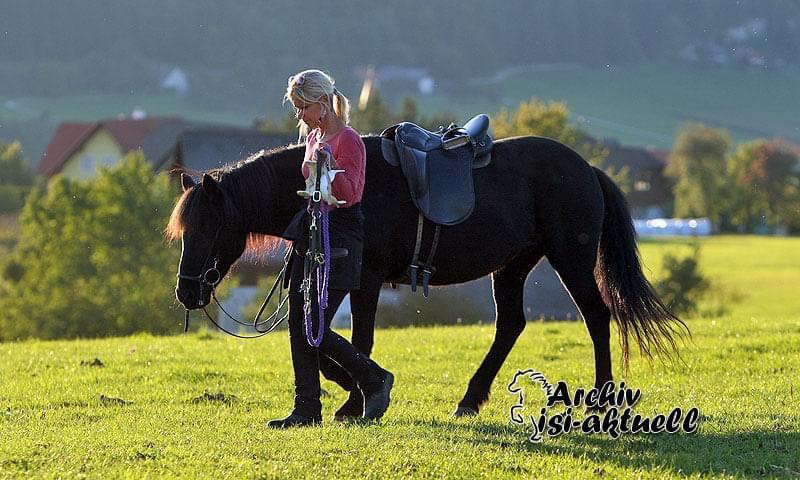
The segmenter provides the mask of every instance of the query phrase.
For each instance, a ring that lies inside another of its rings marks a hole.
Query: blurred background
[[[124,334],[144,330],[159,333],[177,332],[178,308],[171,296],[179,252],[164,245],[160,234],[179,189],[165,172],[175,167],[203,171],[298,139],[290,108],[281,101],[288,75],[315,66],[330,72],[354,105],[353,125],[363,133],[375,133],[400,120],[410,120],[432,129],[484,112],[491,115],[494,137],[529,134],[558,138],[610,173],[626,192],[641,234],[704,235],[724,233],[795,234],[800,231],[800,3],[776,0],[651,1],[647,0],[559,0],[443,3],[405,1],[382,4],[360,0],[330,2],[168,0],[135,2],[4,0],[0,22],[0,178],[0,339]],[[486,279],[457,289],[437,289],[430,301],[388,292],[382,325],[492,322],[494,312]],[[578,318],[578,312],[546,264],[529,277],[528,318]],[[229,285],[232,305],[246,309],[273,272],[275,258],[242,264]],[[662,281],[669,286],[669,273],[691,279],[698,249],[685,258],[675,258]],[[481,301],[452,303],[449,295]]]

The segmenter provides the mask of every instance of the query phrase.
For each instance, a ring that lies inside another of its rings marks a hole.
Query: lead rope
[[[304,278],[302,288],[304,292],[304,323],[306,339],[310,346],[319,347],[323,340],[325,328],[325,311],[328,299],[328,285],[330,269],[329,209],[327,205],[322,202],[320,187],[322,168],[322,162],[319,154],[317,154],[315,189],[312,196],[309,200],[308,208],[311,212],[310,239],[309,250],[306,255],[304,266]],[[319,320],[316,337],[313,330],[312,279],[316,279],[316,289]],[[318,219],[321,224],[321,240],[320,237],[320,228],[317,224]]]

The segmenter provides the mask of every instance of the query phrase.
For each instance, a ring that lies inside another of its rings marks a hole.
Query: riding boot
[[[381,418],[388,408],[390,401],[390,392],[393,386],[394,380],[393,374],[387,371],[383,370],[384,375],[379,381],[372,380],[368,383],[359,384],[364,396],[364,418],[377,420]]]
[[[296,427],[312,426],[321,424],[322,421],[321,414],[314,417],[310,417],[299,414],[296,409],[286,417],[281,419],[275,419],[268,422],[267,425],[269,428],[280,429],[284,429]]]
[[[337,410],[334,414],[333,422],[344,422],[349,420],[363,417],[364,411],[364,396],[360,388],[353,388],[350,393],[347,400]]]
[[[355,382],[346,370],[334,360],[323,354],[319,356],[320,370],[324,377],[329,380],[334,382],[347,392],[357,390],[355,387]]]
[[[357,349],[345,339],[333,331],[328,331],[320,347],[321,352],[328,356],[344,367],[356,382],[364,397],[364,418],[377,419],[384,414],[390,403],[390,391],[393,385],[394,378],[392,374],[382,368],[376,363]]]
[[[302,305],[303,299],[301,294],[290,293],[290,299],[289,332],[292,363],[294,374],[295,394],[293,414],[308,418],[317,418],[321,416],[319,365],[319,354],[318,349],[311,347],[306,340],[303,328]]]

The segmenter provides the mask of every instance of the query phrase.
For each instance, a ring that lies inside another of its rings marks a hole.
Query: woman
[[[304,297],[301,287],[304,277],[304,257],[309,247],[308,236],[309,216],[305,208],[297,214],[285,236],[294,240],[289,268],[289,331],[295,382],[295,404],[290,416],[268,422],[270,428],[287,428],[321,423],[320,381],[319,374],[321,363],[325,375],[345,387],[360,389],[364,397],[364,418],[379,419],[388,408],[394,375],[379,366],[342,337],[330,329],[330,323],[339,305],[348,292],[359,288],[364,230],[360,202],[364,186],[366,159],[365,146],[358,132],[348,126],[349,103],[346,97],[335,88],[333,78],[318,70],[307,70],[290,77],[285,97],[294,106],[301,135],[306,134],[305,160],[315,159],[320,154],[327,159],[332,168],[344,171],[335,176],[331,186],[332,195],[345,204],[329,207],[330,252],[346,252],[346,255],[331,255],[326,309],[324,308],[324,329],[321,343],[316,347],[311,345],[313,335],[307,337],[305,326]],[[319,306],[314,300],[308,320],[312,322],[310,332],[318,332]],[[304,161],[302,172],[307,179],[310,173]]]

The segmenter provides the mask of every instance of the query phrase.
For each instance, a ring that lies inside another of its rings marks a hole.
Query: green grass
[[[531,367],[543,372],[551,380],[566,380],[572,388],[589,385],[593,378],[592,348],[584,327],[578,322],[530,323],[494,383],[492,400],[477,418],[454,420],[448,417],[493,338],[492,326],[417,328],[376,331],[376,358],[397,375],[392,405],[381,424],[335,426],[280,432],[266,430],[265,421],[289,412],[292,396],[292,375],[285,332],[256,341],[235,340],[207,333],[161,338],[144,335],[100,340],[0,343],[0,477],[39,478],[402,478],[407,477],[496,478],[728,478],[797,477],[800,473],[800,359],[800,238],[724,237],[703,238],[701,266],[728,304],[727,315],[687,318],[694,338],[682,348],[684,367],[649,366],[636,356],[626,377],[618,367],[619,350],[613,341],[616,377],[643,391],[637,411],[643,414],[666,413],[673,407],[699,406],[703,416],[696,435],[629,435],[613,441],[604,435],[567,434],[536,445],[527,441],[528,432],[509,423],[508,411],[515,399],[503,390],[516,370]],[[645,262],[657,276],[662,254],[689,250],[686,240],[652,240],[641,244]],[[324,416],[328,420],[345,395],[332,384],[325,381]],[[230,401],[192,401],[206,393],[225,393]],[[105,367],[80,365],[97,357]],[[119,406],[105,397],[120,398],[129,403]]]

